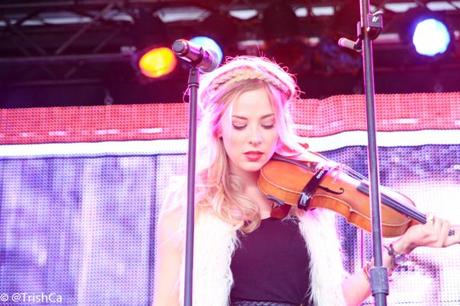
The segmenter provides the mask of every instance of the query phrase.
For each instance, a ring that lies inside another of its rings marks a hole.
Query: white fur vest
[[[234,228],[212,215],[201,216],[196,222],[195,227],[193,301],[193,306],[228,306],[230,293],[233,282],[232,274],[230,267],[232,256],[238,242]],[[315,209],[303,213],[299,223],[300,231],[306,242],[310,255],[310,266],[311,296],[315,306],[340,306],[345,304],[341,285],[345,274],[343,267],[340,249],[334,221],[335,216],[327,210]],[[183,295],[180,300],[183,301]]]

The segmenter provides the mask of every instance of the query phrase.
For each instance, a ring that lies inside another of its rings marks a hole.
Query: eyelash
[[[233,127],[237,130],[242,130],[247,126],[245,125],[239,126],[234,124],[233,123]],[[270,129],[274,128],[274,124],[269,124],[267,125],[263,125],[261,126],[265,129]]]
[[[237,130],[243,130],[246,126],[247,125],[241,126],[233,125],[233,127]]]

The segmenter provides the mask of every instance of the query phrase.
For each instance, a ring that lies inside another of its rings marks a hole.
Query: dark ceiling
[[[339,0],[286,1],[252,0],[218,1],[128,0],[32,1],[13,0],[0,2],[0,98],[1,108],[67,105],[82,105],[172,102],[181,101],[186,84],[187,74],[186,64],[181,64],[171,75],[159,80],[149,80],[139,75],[133,63],[138,52],[151,45],[171,45],[176,38],[190,38],[195,35],[209,35],[222,44],[226,56],[245,54],[265,55],[287,65],[297,76],[302,90],[310,97],[324,97],[337,94],[362,93],[361,58],[359,53],[339,48],[336,42],[342,36],[354,39],[356,24],[359,18],[359,1]],[[459,53],[460,9],[459,1],[372,1],[373,8],[383,10],[384,26],[381,36],[374,42],[374,60],[376,93],[460,91],[460,57]],[[445,56],[433,59],[418,57],[411,48],[404,31],[417,12],[436,8],[436,3],[443,3],[448,9],[437,8],[434,13],[445,19],[451,29],[457,33],[453,43]],[[416,5],[418,9],[406,9]]]

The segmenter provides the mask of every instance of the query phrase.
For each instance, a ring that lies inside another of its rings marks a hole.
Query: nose
[[[253,128],[251,131],[249,138],[249,141],[251,145],[257,146],[261,144],[262,142],[262,135],[261,131],[257,128]]]

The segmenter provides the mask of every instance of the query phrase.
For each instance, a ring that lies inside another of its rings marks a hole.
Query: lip
[[[249,161],[253,162],[257,161],[262,157],[263,153],[259,151],[247,151],[249,152],[245,152],[244,154]]]

